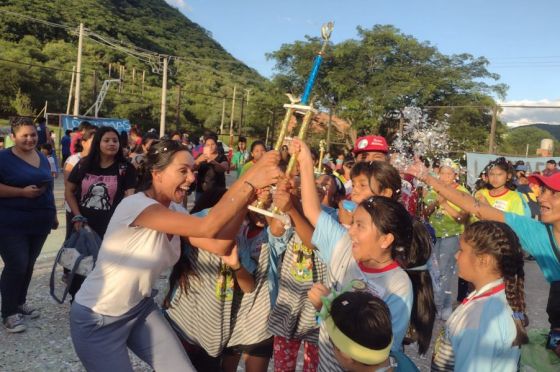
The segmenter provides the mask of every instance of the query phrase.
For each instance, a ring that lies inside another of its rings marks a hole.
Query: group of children
[[[432,284],[450,279],[433,277],[433,233],[427,223],[402,206],[403,185],[410,184],[389,162],[388,148],[383,137],[367,136],[358,139],[355,149],[357,163],[350,170],[351,193],[347,195],[347,181],[336,172],[315,177],[315,159],[306,144],[296,139],[291,144],[291,154],[297,156],[297,169],[280,182],[273,193],[263,189],[258,198],[260,207],[273,205],[277,212],[289,216],[290,226],[249,211],[234,241],[214,241],[232,247],[228,256],[218,256],[191,244],[184,244],[182,257],[173,270],[163,311],[197,369],[235,371],[242,357],[247,371],[266,371],[272,357],[275,371],[295,371],[299,348],[303,345],[303,371],[353,371],[418,370],[404,353],[404,345],[417,342],[420,355],[429,350],[436,315],[447,309],[440,307]],[[452,274],[457,263],[459,277],[467,281],[473,292],[445,316],[446,324],[436,342],[432,362],[432,370],[517,370],[521,345],[527,342],[524,291],[523,253],[518,239],[507,221],[490,222],[478,213],[482,206],[509,213],[526,214],[527,210],[523,196],[511,188],[512,169],[503,158],[488,165],[488,184],[477,192],[473,200],[476,210],[464,205],[463,198],[471,196],[452,182],[445,184],[430,176],[427,168],[413,167],[406,172],[432,187],[438,205],[432,208],[462,226],[455,235],[458,246],[452,252]],[[199,216],[207,215],[212,206],[197,205]],[[440,169],[442,179],[447,166],[457,175],[456,165],[445,163]]]
[[[521,247],[535,258],[547,280],[553,284],[547,310],[551,324],[551,340],[560,334],[557,285],[560,280],[560,253],[555,257],[560,228],[560,174],[531,180],[541,186],[541,222],[531,219],[525,198],[513,188],[513,168],[501,157],[487,166],[488,181],[473,196],[457,184],[458,165],[446,159],[435,176],[420,162],[402,171],[390,164],[389,148],[383,136],[365,136],[356,140],[353,162],[343,161],[330,173],[316,175],[316,160],[306,143],[294,138],[289,153],[297,158],[297,166],[282,178],[272,177],[273,159],[260,141],[252,144],[247,162],[236,161],[240,179],[228,190],[218,188],[212,198],[200,198],[191,212],[201,223],[193,227],[194,220],[172,215],[149,206],[135,217],[119,211],[129,222],[114,229],[164,232],[158,243],[173,244],[172,234],[191,237],[182,240],[180,256],[171,273],[162,313],[196,370],[235,372],[242,358],[247,371],[266,371],[272,358],[275,371],[296,371],[299,349],[303,346],[303,371],[417,371],[415,364],[405,355],[405,345],[416,343],[420,355],[429,352],[436,317],[446,321],[436,341],[432,358],[433,371],[515,371],[518,367],[521,346],[529,341],[524,327],[528,324],[524,296],[524,255]],[[159,204],[186,215],[180,202],[194,179],[192,175],[196,162],[183,146],[170,141],[156,142],[146,155],[145,174],[150,176],[150,187],[140,189],[146,204]],[[105,326],[95,323],[100,300],[78,301],[72,312],[73,338],[80,358],[97,364],[79,319],[88,319],[96,333]],[[119,284],[109,256],[86,286],[81,296],[107,290],[96,281]],[[456,267],[470,293],[453,310],[450,298],[450,281]],[[270,208],[285,219],[268,218],[242,207],[246,199],[264,209]],[[138,239],[110,247],[111,236],[104,245],[118,251],[142,245]],[[137,321],[135,301],[129,302],[126,322]],[[421,203],[415,185],[418,180],[429,187]],[[205,228],[203,224],[219,221],[222,227],[219,235]],[[255,181],[268,185],[275,179],[275,189],[255,187]],[[164,267],[153,268],[150,281]],[[146,302],[146,312],[153,313],[152,304]]]

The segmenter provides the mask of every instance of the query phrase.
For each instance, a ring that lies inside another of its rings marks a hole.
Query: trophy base
[[[269,217],[277,219],[283,223],[283,224],[286,228],[290,226],[291,226],[291,221],[288,215],[284,214],[275,213],[268,210],[251,205],[250,206],[249,204],[248,209],[252,211]]]

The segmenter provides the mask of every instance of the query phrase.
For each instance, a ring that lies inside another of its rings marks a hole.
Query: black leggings
[[[549,318],[549,321],[551,325],[551,329],[560,329],[560,281],[550,282],[550,288],[548,301],[546,310]]]

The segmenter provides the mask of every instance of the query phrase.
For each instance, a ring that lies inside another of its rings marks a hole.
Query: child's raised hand
[[[298,163],[303,164],[313,164],[313,162],[310,149],[302,140],[298,138],[294,138],[291,142],[289,151],[292,156],[297,156]]]
[[[279,161],[279,153],[276,151],[269,151],[254,165],[247,171],[245,178],[251,185],[258,189],[277,183],[279,178],[283,177],[283,174],[277,165]]]
[[[312,287],[308,292],[308,297],[310,301],[313,305],[317,311],[321,310],[323,304],[321,298],[321,297],[328,296],[330,292],[330,290],[325,286],[321,283],[314,283]]]

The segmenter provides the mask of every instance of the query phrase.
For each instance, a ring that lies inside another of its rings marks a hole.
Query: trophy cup
[[[315,57],[312,69],[306,84],[303,95],[301,99],[295,98],[291,95],[287,93],[290,103],[284,105],[286,112],[282,122],[279,135],[273,150],[279,151],[285,139],[288,129],[289,122],[294,115],[303,115],[302,123],[299,130],[298,137],[303,140],[313,117],[318,112],[313,107],[313,102],[310,103],[310,96],[314,84],[334,27],[334,22],[328,22],[322,26],[321,33],[323,41],[322,48]],[[260,202],[256,206],[250,205],[249,210],[274,218],[278,219],[288,226],[290,225],[290,218],[275,207],[270,210],[263,209]],[[286,171],[286,176],[290,175],[297,159],[295,153],[290,159]]]

